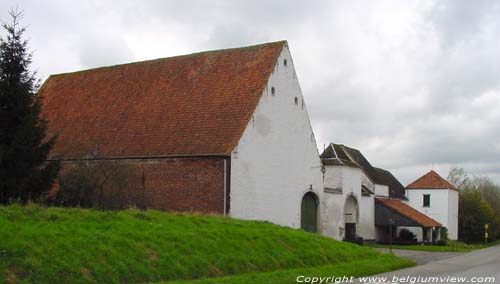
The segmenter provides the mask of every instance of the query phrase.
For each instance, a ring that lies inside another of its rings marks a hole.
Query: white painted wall
[[[384,197],[388,197],[389,195],[389,189],[387,185],[385,185],[375,184],[375,195],[377,196]]]
[[[454,240],[458,239],[458,219],[459,197],[459,192],[454,190],[448,189],[448,227],[447,225],[448,231],[448,238]]]
[[[325,235],[341,240],[345,235],[345,223],[353,221],[346,219],[350,217],[345,215],[345,207],[348,197],[353,196],[357,200],[358,206],[358,215],[356,219],[357,227],[356,226],[357,235],[367,240],[371,240],[375,239],[374,213],[374,196],[365,197],[361,195],[361,191],[362,177],[363,173],[361,169],[344,166],[326,166],[325,181],[325,187],[334,188],[339,188],[339,184],[342,189],[342,194],[337,194],[325,192],[323,206],[325,213]]]
[[[439,222],[448,229],[448,237],[451,239],[456,240],[458,236],[458,191],[447,189],[407,189],[406,192],[407,198],[409,199],[407,203],[414,208]],[[430,207],[423,207],[423,194],[430,194]]]
[[[344,222],[344,214],[345,194],[338,194],[325,192],[322,206],[324,209],[324,218],[325,222],[324,229],[324,234],[333,238],[340,240],[344,238],[345,231]],[[329,188],[342,189],[343,166],[325,166],[326,170],[325,175],[325,182],[324,186]]]
[[[366,240],[376,240],[375,229],[375,219],[374,221],[375,213],[375,209],[374,196],[372,195],[370,196],[361,196],[359,200],[360,202],[360,226],[358,226],[358,234]]]
[[[231,162],[230,213],[232,217],[244,219],[265,220],[278,224],[295,228],[300,228],[300,217],[302,196],[311,188],[316,193],[320,200],[319,225],[319,231],[323,232],[324,221],[321,217],[323,196],[323,177],[321,171],[321,163],[314,136],[302,94],[288,47],[285,47],[279,57],[273,73],[270,77],[266,87],[252,118],[246,128],[237,147],[233,152]],[[275,94],[270,93],[273,86],[275,90]],[[288,66],[283,66],[286,58]]]

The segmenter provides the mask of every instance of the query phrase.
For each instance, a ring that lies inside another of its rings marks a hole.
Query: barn
[[[131,205],[138,204],[140,191],[140,206],[168,211],[191,211],[224,214],[237,218],[269,221],[291,227],[322,232],[321,200],[324,192],[321,162],[304,100],[287,42],[282,41],[247,47],[220,50],[99,68],[50,76],[43,85],[39,93],[43,97],[42,116],[47,121],[48,135],[57,135],[57,141],[48,158],[62,161],[64,168],[78,163],[100,163],[125,164],[134,169],[133,180],[126,182],[127,202]]]

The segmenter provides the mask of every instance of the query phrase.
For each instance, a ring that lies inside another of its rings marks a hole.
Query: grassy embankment
[[[391,255],[379,253],[371,249],[333,240],[319,235],[282,227],[265,222],[243,221],[224,217],[189,214],[167,214],[156,211],[125,210],[121,211],[104,211],[58,208],[47,208],[31,205],[26,207],[16,206],[0,207],[0,283],[136,283],[185,280],[202,279],[200,283],[279,283],[294,283],[297,276],[303,274],[318,276],[347,275],[360,276],[401,268],[412,265],[411,261],[399,259]]]
[[[474,250],[481,249],[500,244],[500,240],[486,244],[466,244],[462,242],[456,241],[449,241],[448,245],[444,246],[434,245],[392,245],[392,249],[410,250],[421,251],[448,252],[469,252]],[[386,244],[370,244],[369,246],[373,247],[384,248],[389,248],[390,246]]]

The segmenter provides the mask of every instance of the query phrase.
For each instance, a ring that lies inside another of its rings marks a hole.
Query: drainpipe
[[[223,201],[224,199],[223,210],[224,210],[223,215],[226,216],[226,207],[227,183],[227,160],[225,157],[224,162],[224,196]]]

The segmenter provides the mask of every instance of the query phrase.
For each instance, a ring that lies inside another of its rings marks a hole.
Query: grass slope
[[[332,240],[322,236],[262,222],[244,221],[218,216],[171,214],[154,211],[125,210],[121,211],[102,211],[60,208],[47,208],[31,205],[26,207],[16,206],[0,207],[0,283],[137,283],[221,277],[232,275],[279,271],[343,264],[361,259],[375,263],[387,257],[370,249]],[[404,266],[412,263],[389,256],[394,263]],[[371,270],[364,273],[380,272]]]

